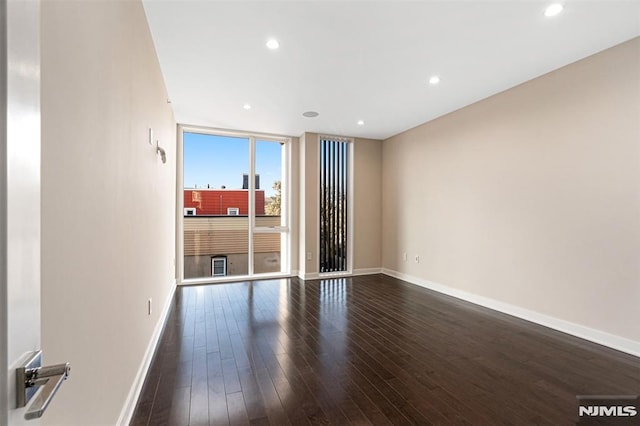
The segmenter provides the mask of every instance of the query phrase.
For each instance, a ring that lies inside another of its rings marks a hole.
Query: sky
[[[185,188],[192,188],[196,185],[200,188],[206,188],[208,184],[212,188],[220,188],[223,184],[228,189],[242,189],[243,175],[249,173],[249,142],[248,138],[209,135],[193,133],[184,133],[184,178],[183,183]],[[264,189],[267,197],[274,196],[275,192],[272,188],[275,181],[281,180],[281,143],[256,140],[256,174],[260,174],[260,189]]]

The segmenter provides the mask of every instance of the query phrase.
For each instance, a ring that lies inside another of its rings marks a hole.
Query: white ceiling
[[[306,131],[383,139],[492,95],[607,48],[640,35],[640,1],[565,1],[563,14],[547,19],[543,13],[549,1],[267,1],[222,1],[144,0],[145,9],[177,121],[182,123],[296,136]],[[265,43],[272,37],[279,41],[280,48],[274,51],[266,48]],[[429,76],[440,75],[441,83],[435,87],[428,84]],[[304,118],[301,113],[311,110],[321,113],[316,119]],[[242,109],[245,103],[251,104],[251,110]]]

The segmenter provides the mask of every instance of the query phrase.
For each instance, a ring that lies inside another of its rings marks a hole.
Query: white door
[[[15,368],[40,347],[40,99],[39,0],[2,0],[0,4],[0,365],[0,426],[26,424],[24,418],[25,410],[16,408]]]

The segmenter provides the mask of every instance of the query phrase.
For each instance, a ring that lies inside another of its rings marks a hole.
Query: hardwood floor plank
[[[234,392],[236,393],[227,394],[226,397],[227,405],[229,416],[230,425],[248,425],[249,421],[246,410],[243,396],[242,392]]]
[[[192,380],[191,384],[190,409],[189,425],[202,424],[209,424],[209,401],[208,394],[209,390],[208,381],[208,362],[206,350],[206,346],[204,345],[194,351]]]
[[[267,417],[267,413],[261,392],[252,368],[243,368],[238,370],[241,387],[243,395],[248,418],[250,422]]]
[[[211,425],[229,425],[229,418],[225,391],[219,392],[217,388],[211,386],[210,383],[208,393],[209,421]]]
[[[277,392],[270,378],[268,371],[264,368],[256,371],[256,380],[262,394],[268,419],[270,424],[287,426],[291,424],[283,408]]]
[[[148,375],[141,391],[141,395],[137,404],[136,409],[137,414],[134,419],[135,421],[131,423],[136,426],[145,426],[149,424],[150,419],[161,376],[157,373],[152,373]]]
[[[175,386],[175,373],[167,372],[160,377],[156,394],[154,399],[153,406],[148,422],[149,425],[153,425],[168,424]],[[137,410],[132,419],[135,421],[139,415]]]
[[[240,382],[238,375],[238,371],[235,362],[234,358],[229,358],[222,360],[222,369],[224,382],[225,392],[227,394],[234,394],[242,391],[241,387]]]
[[[174,389],[169,416],[169,420],[168,424],[172,425],[189,424],[189,414],[191,394],[191,387],[179,387]]]

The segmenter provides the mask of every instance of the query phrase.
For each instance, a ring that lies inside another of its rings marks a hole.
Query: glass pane
[[[255,146],[256,197],[256,217],[265,216],[274,216],[281,217],[282,205],[282,168],[283,146],[280,142],[264,141],[257,140]],[[257,221],[255,226],[260,226]],[[275,225],[280,226],[281,222]]]
[[[282,256],[281,245],[282,247],[281,240],[284,233],[254,233],[254,273],[256,274],[278,272],[282,272],[282,264],[281,260]],[[263,217],[263,219],[268,219],[268,217]]]
[[[319,265],[321,273],[347,271],[347,250],[348,176],[348,142],[322,139],[320,143],[320,200],[319,204],[320,226],[320,238]]]
[[[256,181],[260,183],[256,185],[256,214],[255,225],[257,229],[284,226],[286,220],[283,214],[284,206],[282,181],[283,145],[279,142],[258,140],[255,144],[255,161]],[[283,233],[262,233],[258,230],[254,235],[254,270],[256,274],[282,271],[282,249],[285,241]]]
[[[248,207],[248,175],[249,141],[245,138],[241,138],[191,133],[184,133],[184,191],[184,279],[195,278],[248,275],[248,234],[249,230]]]

